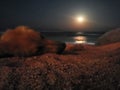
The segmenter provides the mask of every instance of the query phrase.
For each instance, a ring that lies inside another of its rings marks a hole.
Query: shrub
[[[16,28],[12,30],[13,29],[8,30],[1,36],[1,40],[0,47],[1,48],[0,53],[5,54],[17,56],[28,56],[38,54],[50,52],[53,53],[59,53],[63,51],[65,47],[65,44],[63,43],[50,40],[47,39],[42,36],[41,33],[37,32],[36,31],[25,26],[20,26]],[[1,53],[4,52],[6,53]]]

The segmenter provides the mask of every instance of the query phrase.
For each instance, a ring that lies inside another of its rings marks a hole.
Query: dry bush
[[[59,54],[63,52],[66,46],[66,44],[61,42],[49,40],[47,39],[42,43],[46,46],[44,46],[45,50],[44,48],[44,53],[58,53]]]
[[[12,30],[8,30],[1,36],[0,51],[0,55],[2,56],[5,54],[3,53],[4,51],[6,55],[9,54],[7,55],[20,56],[28,56],[44,53],[60,53],[64,51],[65,47],[65,43],[63,43],[55,41],[49,40],[45,38],[40,34],[42,33],[37,32],[32,29],[29,28],[25,26],[20,26]]]
[[[80,44],[67,44],[65,51],[66,52],[72,52],[81,51],[85,50],[84,46]]]
[[[37,53],[37,48],[40,47],[41,40],[44,38],[41,34],[27,27],[23,26],[20,26],[12,30],[8,30],[1,36],[1,40],[3,44],[6,44],[7,42],[7,46],[5,48],[6,52],[7,50],[9,54],[22,56],[27,55],[31,55],[35,53],[36,51]]]

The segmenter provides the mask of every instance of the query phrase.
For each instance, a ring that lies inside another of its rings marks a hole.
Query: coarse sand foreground
[[[41,55],[29,57],[16,57],[0,58],[0,90],[120,90],[120,44],[119,42],[117,43],[100,46],[87,45],[73,44],[67,44],[67,46],[63,54],[54,54],[48,53]]]

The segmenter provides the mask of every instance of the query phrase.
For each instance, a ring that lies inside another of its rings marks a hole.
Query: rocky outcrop
[[[120,28],[114,30],[112,30],[106,33],[99,38],[96,44],[97,45],[103,45],[113,43],[120,42]]]
[[[0,47],[0,55],[3,56],[9,55],[10,56],[27,56],[40,54],[47,53],[62,53],[62,51],[64,51],[66,45],[65,44],[60,42],[47,39],[42,35],[40,34],[42,33],[36,32],[36,31],[25,26],[20,26],[12,30],[8,30],[1,36]]]

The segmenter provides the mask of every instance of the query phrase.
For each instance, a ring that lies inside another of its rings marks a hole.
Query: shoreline
[[[93,42],[89,43],[80,43],[68,42],[64,42],[67,44],[76,44],[87,45],[95,45],[97,43],[91,43]]]

